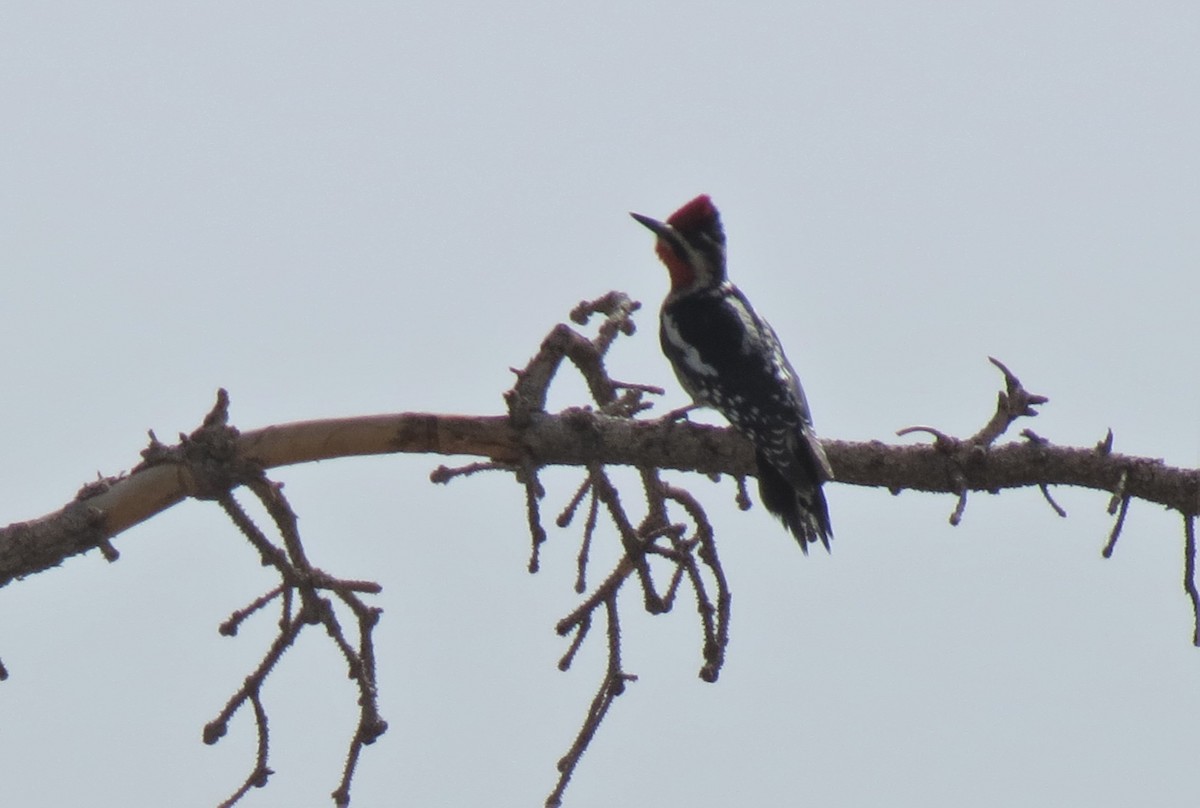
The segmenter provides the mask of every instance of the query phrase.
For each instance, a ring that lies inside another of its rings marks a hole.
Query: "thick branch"
[[[409,413],[294,423],[243,433],[235,442],[238,458],[264,469],[348,456],[402,453],[480,456],[508,464],[528,459],[538,464],[584,465],[631,465],[739,475],[753,474],[752,456],[747,443],[729,429],[692,424],[610,417],[583,410],[569,410],[556,415],[533,413],[526,430],[515,431],[508,416],[467,416]],[[1045,484],[1076,486],[1111,492],[1125,473],[1125,494],[1194,515],[1200,506],[1200,471],[1170,467],[1156,460],[1030,441],[986,448],[965,446],[957,455],[930,445],[900,446],[871,442],[825,441],[838,483],[958,494],[964,479],[968,489],[988,491]],[[201,484],[181,464],[161,463],[141,467],[128,476],[88,485],[73,502],[54,514],[0,529],[0,585],[58,564],[66,558],[86,551],[197,492]]]

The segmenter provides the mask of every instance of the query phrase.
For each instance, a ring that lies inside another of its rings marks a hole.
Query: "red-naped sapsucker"
[[[742,292],[726,279],[725,237],[719,214],[708,195],[693,198],[663,222],[638,214],[630,214],[657,236],[656,252],[670,273],[671,288],[660,310],[660,343],[680,382],[697,405],[715,408],[755,447],[760,496],[766,509],[780,519],[807,554],[807,544],[820,540],[827,550],[833,533],[821,484],[834,477],[821,443],[814,432],[809,406],[797,376],[771,326],[755,312]]]

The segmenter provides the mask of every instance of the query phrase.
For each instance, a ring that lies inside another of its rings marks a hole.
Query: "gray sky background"
[[[655,341],[655,311],[668,283],[630,209],[662,217],[698,192],[711,193],[725,216],[733,276],[775,326],[805,381],[823,437],[881,441],[917,422],[968,435],[988,418],[1001,380],[985,359],[994,354],[1050,402],[1030,427],[1059,444],[1092,445],[1113,427],[1118,451],[1200,465],[1197,293],[1200,256],[1200,8],[1191,3],[310,3],[13,3],[0,12],[0,314],[3,446],[0,522],[30,519],[62,506],[87,479],[132,467],[151,427],[165,440],[198,424],[219,385],[230,389],[234,424],[245,429],[301,419],[410,410],[499,414],[510,373],[578,300],[620,288],[646,303],[639,334],[613,351],[614,376],[668,387],[665,408],[686,403]],[[1200,661],[1181,584],[1182,534],[1177,516],[1135,503],[1113,560],[1099,557],[1110,523],[1100,493],[1056,491],[1070,518],[1058,519],[1034,490],[972,497],[961,527],[948,527],[951,498],[830,486],[835,552],[807,557],[761,509],[737,513],[731,485],[675,474],[708,502],[735,599],[729,662],[717,686],[703,685],[693,610],[652,619],[627,608],[625,666],[642,677],[617,703],[568,791],[568,805],[1175,805],[1193,802],[1200,729]],[[540,575],[529,577],[521,489],[498,475],[432,488],[426,477],[439,458],[345,460],[280,472],[320,568],[381,581],[380,696],[391,730],[364,754],[353,805],[541,805],[602,670],[599,636],[566,675],[554,668],[565,646],[552,627],[571,607],[576,530],[552,532]],[[202,746],[199,733],[255,663],[271,633],[265,614],[234,641],[217,636],[217,623],[271,585],[249,548],[212,506],[188,502],[119,538],[116,565],[93,554],[0,591],[0,654],[13,675],[0,688],[0,775],[6,805],[216,805],[252,765],[253,729],[246,715],[217,748]],[[314,632],[284,663],[268,689],[276,776],[244,806],[328,805],[356,713],[340,657]],[[578,476],[552,473],[545,510],[555,514]],[[563,384],[551,405],[580,404],[578,384]]]

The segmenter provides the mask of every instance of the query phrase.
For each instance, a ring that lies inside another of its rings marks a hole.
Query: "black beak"
[[[660,237],[665,238],[672,242],[675,241],[675,230],[669,225],[652,218],[636,213],[630,213],[631,217]]]

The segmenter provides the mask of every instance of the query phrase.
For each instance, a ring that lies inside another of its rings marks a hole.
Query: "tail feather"
[[[827,504],[819,481],[815,478],[800,485],[794,485],[773,465],[767,461],[762,452],[756,452],[760,496],[765,509],[780,519],[797,540],[803,550],[807,555],[809,544],[819,539],[828,552],[833,534]]]

